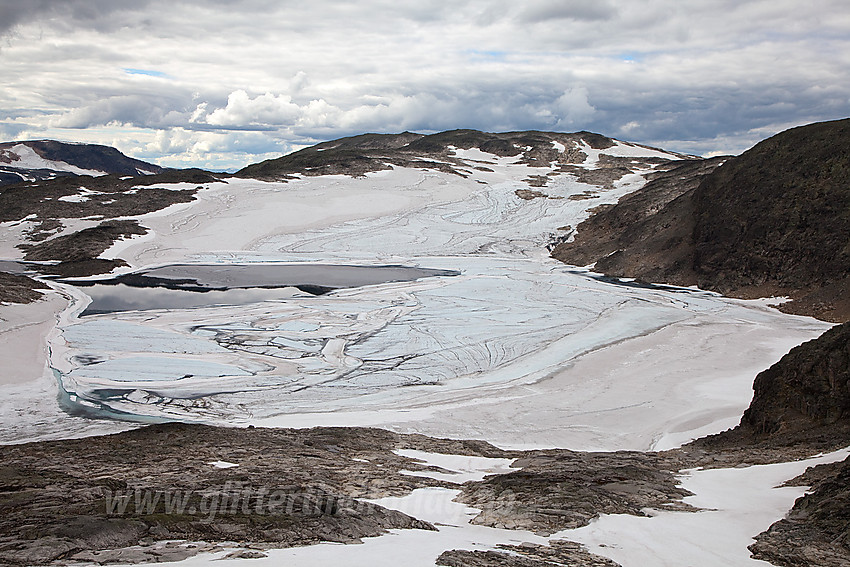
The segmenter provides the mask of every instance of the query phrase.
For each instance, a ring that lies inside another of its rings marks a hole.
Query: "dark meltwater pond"
[[[220,305],[239,305],[289,297],[298,290],[319,296],[332,290],[393,282],[411,281],[427,277],[459,275],[457,271],[403,266],[360,266],[317,264],[235,264],[225,265],[175,264],[126,274],[105,280],[73,281],[64,282],[84,288],[93,301],[81,316],[94,314],[133,310],[190,308]]]

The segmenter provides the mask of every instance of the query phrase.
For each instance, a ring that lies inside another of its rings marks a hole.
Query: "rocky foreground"
[[[850,421],[850,324],[844,324],[797,348],[756,379],[756,398],[737,428],[664,453],[582,453],[565,450],[505,451],[483,442],[438,439],[365,428],[237,429],[171,423],[151,426],[117,435],[0,447],[0,565],[69,564],[80,562],[142,562],[178,560],[202,551],[234,547],[239,557],[259,556],[263,550],[329,541],[350,543],[397,528],[433,530],[434,526],[408,515],[363,501],[429,487],[459,488],[458,500],[481,510],[473,523],[502,528],[531,530],[543,534],[583,526],[602,514],[644,514],[645,509],[693,511],[681,499],[690,494],[678,486],[677,471],[695,467],[725,467],[787,461],[848,445]],[[752,548],[755,556],[779,565],[846,565],[850,558],[850,524],[847,515],[849,461],[811,470],[796,482],[815,486],[813,493],[799,500],[790,514],[759,537]],[[448,551],[439,558],[439,565],[614,565],[569,542],[558,542],[551,547],[529,546],[486,552]],[[397,453],[401,448],[448,454],[513,458],[516,471],[461,485],[400,472],[441,470]],[[186,546],[174,541],[204,542]]]
[[[66,441],[0,447],[0,562],[12,565],[82,562],[133,562],[175,560],[231,542],[253,551],[330,541],[350,543],[396,528],[434,530],[429,523],[361,500],[407,494],[415,488],[439,486],[462,489],[460,500],[482,509],[476,524],[549,533],[586,524],[601,513],[641,513],[642,508],[687,509],[680,500],[689,493],[676,486],[675,472],[680,466],[678,457],[630,452],[589,454],[566,451],[505,452],[483,442],[443,440],[363,428],[318,428],[306,430],[217,428],[195,425],[162,424],[116,435]],[[437,469],[394,453],[401,448],[452,454],[517,458],[518,471],[460,485],[399,472]],[[558,557],[588,556],[576,545],[559,546]],[[205,541],[193,547],[160,544],[167,540]],[[213,463],[230,463],[238,466],[218,469]]]

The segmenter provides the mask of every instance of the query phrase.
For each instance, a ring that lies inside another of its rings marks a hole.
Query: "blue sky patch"
[[[143,69],[131,68],[124,68],[125,73],[132,75],[141,75],[164,78],[167,77],[166,73],[159,71]]]

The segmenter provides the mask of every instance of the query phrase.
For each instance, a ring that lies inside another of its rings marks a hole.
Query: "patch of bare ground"
[[[39,290],[45,290],[50,289],[46,285],[30,277],[23,275],[0,272],[0,303],[13,303],[26,304],[37,300],[41,298],[43,294]]]
[[[616,567],[620,565],[609,559],[595,555],[590,553],[579,544],[572,542],[555,540],[548,546],[526,544],[515,546],[504,545],[497,547],[505,551],[477,551],[455,550],[444,552],[437,560],[437,565],[448,567],[543,567],[555,565],[568,565],[572,567]]]

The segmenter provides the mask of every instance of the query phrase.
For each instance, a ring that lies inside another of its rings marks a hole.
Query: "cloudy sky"
[[[439,131],[448,129],[590,131],[694,154],[738,153],[759,140],[794,125],[850,116],[850,5],[844,0],[454,0],[348,0],[0,0],[0,140],[48,138],[112,145],[130,155],[169,166],[232,169],[328,139],[366,132]]]

